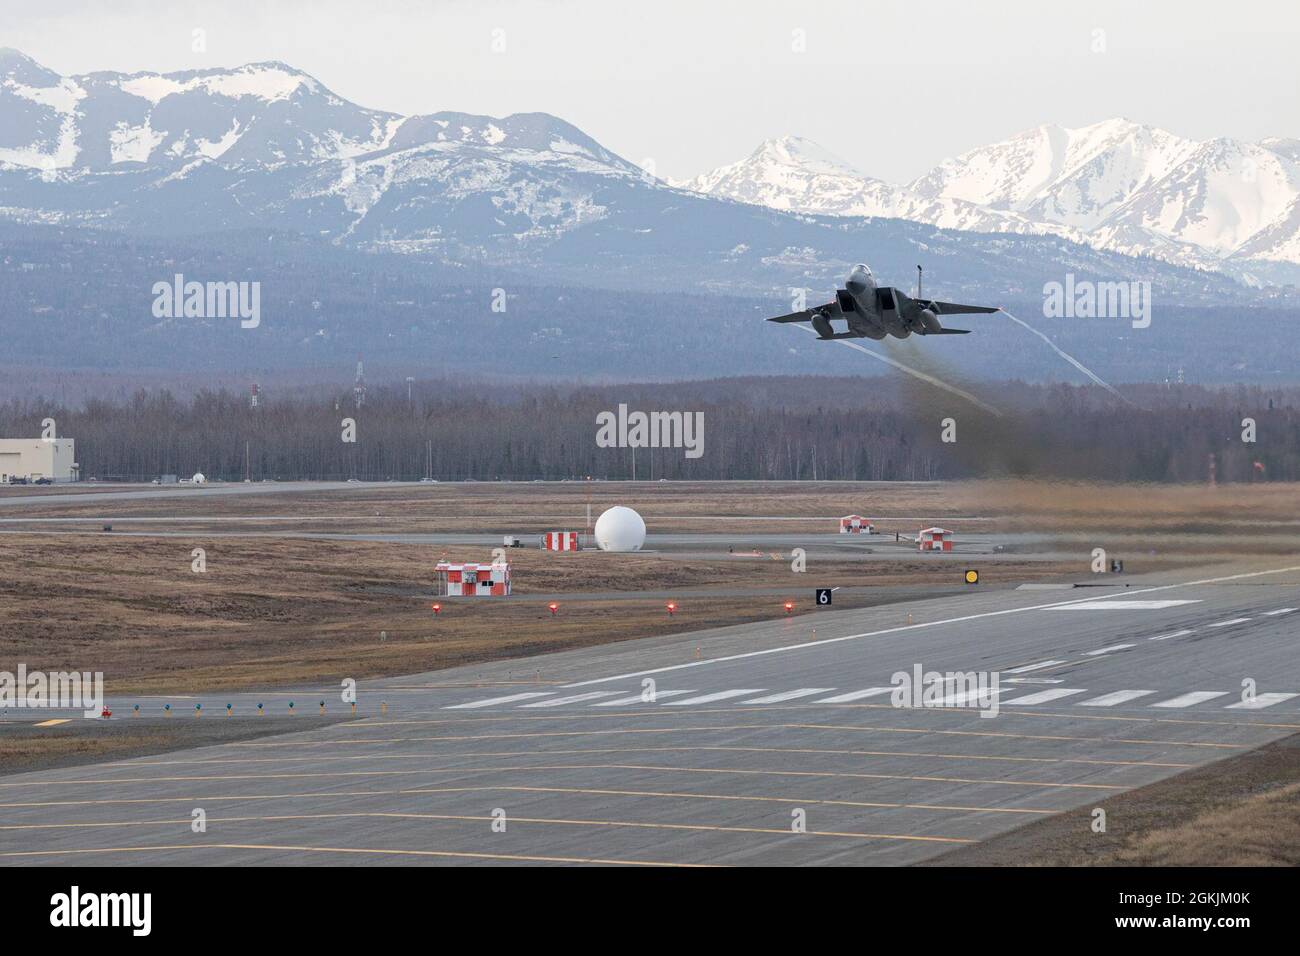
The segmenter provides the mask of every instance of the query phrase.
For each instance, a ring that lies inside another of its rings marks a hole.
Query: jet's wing
[[[937,315],[983,313],[994,313],[1002,310],[1000,308],[970,305],[930,300],[926,302],[926,306]]]
[[[810,322],[814,317],[824,315],[830,311],[833,307],[835,303],[830,303],[810,309],[770,318],[766,321],[782,323],[803,322]]]

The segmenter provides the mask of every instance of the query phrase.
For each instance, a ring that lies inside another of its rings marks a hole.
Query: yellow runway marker
[[[598,730],[532,731],[510,733],[403,737],[363,740],[332,738],[326,740],[265,743],[249,742],[249,746],[313,746],[404,743],[427,741],[467,741],[586,736],[595,737],[625,734],[671,734],[741,730],[763,730],[822,729],[876,733],[896,733],[991,737],[1022,740],[1037,740],[1059,742],[1112,743],[1242,749],[1248,745],[1213,742],[1193,742],[1172,740],[1024,734],[993,731],[971,731],[828,724],[783,723],[779,724],[751,724],[650,728],[635,727]]]
[[[681,716],[661,709],[651,710],[631,710],[612,713],[518,714],[508,714],[419,719],[385,720],[370,718],[344,725],[339,728],[355,732],[382,726],[552,721],[608,721],[639,717],[672,718]],[[1003,709],[997,718],[1066,718],[1087,721],[1124,721],[1146,723],[1300,730],[1300,723],[1269,723],[1258,721],[1234,719],[1198,719],[1127,715],[1111,715]],[[900,710],[888,704],[851,703],[830,705],[788,703],[763,707],[692,708],[691,715],[698,716],[714,714],[733,715],[771,714],[784,718],[791,711],[802,709],[830,709],[847,712],[878,710],[896,712]],[[908,714],[949,716],[971,719],[971,710],[964,708],[931,708],[909,708]]]
[[[51,719],[44,721],[33,724],[34,727],[49,727],[64,724],[70,722],[71,719]]]
[[[667,823],[512,816],[508,819],[511,824],[553,825],[598,828],[622,828],[787,835],[793,832],[787,827],[780,828],[699,824]],[[491,823],[494,819],[491,815],[472,815],[407,812],[355,811],[351,812],[208,818],[209,822],[224,823],[256,822],[267,823],[295,821],[364,818],[433,820],[455,822]],[[915,835],[805,830],[800,835],[868,840],[965,844],[978,842],[969,838]],[[154,826],[183,826],[191,821],[187,818],[171,820],[2,825],[0,830],[22,830]]]
[[[213,843],[61,850],[16,851],[0,852],[0,857],[17,857],[68,856],[88,854],[132,853],[166,850],[192,850],[213,849],[350,854],[363,854],[490,860],[526,862],[617,865],[688,868],[706,868],[714,865],[579,857],[562,857],[402,849],[326,847],[295,845]]]
[[[255,795],[192,795],[172,797],[130,798],[108,798],[80,800],[15,802],[0,804],[0,809],[103,805],[143,805],[181,802],[189,804],[198,801],[247,801],[337,797],[341,798],[498,792],[607,796],[626,796],[644,798],[783,803],[805,805],[823,805],[870,809],[911,809],[948,812],[1047,815],[1061,813],[1061,809],[857,801],[804,797],[782,797],[766,795],[737,795],[688,792],[579,788],[484,784],[477,787],[431,787],[373,791],[324,791]]]
[[[464,758],[540,756],[623,753],[694,752],[779,753],[841,756],[892,757],[912,757],[954,760],[977,760],[1040,764],[1073,764],[1191,769],[1197,764],[1176,762],[1112,760],[1081,758],[1009,756],[998,755],[804,748],[756,747],[716,745],[692,746],[654,746],[623,748],[596,748],[550,749],[543,751],[498,751],[438,754],[433,756]],[[196,766],[323,761],[427,759],[432,755],[424,753],[401,754],[366,754],[253,757],[226,757],[195,759],[133,760],[118,766]]]
[[[344,777],[522,772],[601,769],[675,772],[847,778],[855,779],[900,780],[1004,786],[1123,791],[1132,787],[1122,785],[983,779],[921,775],[856,773],[848,772],[673,767],[631,764],[548,764],[498,767],[454,767],[401,770],[375,770],[250,774],[159,776],[128,778],[84,779],[49,781],[40,780],[0,783],[5,788],[41,786],[107,786],[137,783],[154,785],[165,782],[194,782],[220,780],[314,779]]]

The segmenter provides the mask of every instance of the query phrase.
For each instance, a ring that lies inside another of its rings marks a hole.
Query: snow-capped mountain
[[[102,229],[149,236],[219,237],[240,230],[274,229],[341,246],[422,254],[454,267],[533,270],[549,279],[618,288],[788,294],[792,286],[831,288],[855,261],[870,260],[888,275],[910,276],[919,256],[943,260],[935,294],[1023,293],[1065,273],[1148,278],[1190,298],[1220,297],[1232,282],[1076,245],[1075,226],[1017,209],[1039,195],[975,202],[955,174],[921,187],[898,187],[869,178],[805,142],[780,142],[688,191],[656,179],[563,120],[540,112],[494,118],[451,112],[406,117],[349,103],[300,70],[279,62],[166,74],[105,72],[63,77],[14,50],[0,51],[0,220]],[[1139,224],[1156,213],[1135,206],[1130,215]],[[848,214],[856,219],[809,217],[804,212]],[[1145,226],[1122,221],[1116,226],[1144,235]],[[1013,177],[1008,170],[985,190]]]
[[[1201,143],[1119,118],[1077,129],[1045,125],[947,160],[910,184],[895,185],[868,176],[810,142],[792,137],[765,142],[748,158],[681,184],[684,188],[790,211],[843,216],[895,216],[960,230],[1055,234],[1130,255],[1149,255],[1175,263],[1243,275],[1274,262],[1300,265],[1294,207],[1300,193],[1300,140],[1270,139],[1256,145],[1222,138]]]
[[[339,98],[308,75],[279,62],[257,63],[230,70],[213,69],[170,74],[101,72],[63,78],[13,49],[0,49],[0,113],[5,119],[0,147],[0,162],[47,171],[124,169],[131,164],[176,167],[195,161],[221,158],[227,162],[250,160],[271,163],[343,157],[372,151],[389,143],[402,118],[392,114],[364,109]]]

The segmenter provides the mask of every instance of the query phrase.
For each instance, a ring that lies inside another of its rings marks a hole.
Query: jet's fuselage
[[[845,282],[848,303],[840,303],[851,331],[875,340],[883,339],[887,333],[902,338],[909,334],[898,320],[895,302],[890,289],[880,290],[871,271],[865,264],[858,264],[851,271]]]

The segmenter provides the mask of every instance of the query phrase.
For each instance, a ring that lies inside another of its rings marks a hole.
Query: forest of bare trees
[[[1300,389],[1140,386],[1121,403],[1097,388],[1009,383],[985,391],[999,416],[933,391],[914,392],[883,379],[738,378],[683,383],[570,387],[422,382],[369,389],[360,408],[349,386],[266,396],[255,409],[245,394],[207,390],[182,398],[168,391],[141,391],[124,400],[91,400],[71,408],[37,397],[0,404],[0,437],[37,437],[43,419],[55,418],[58,436],[74,438],[82,478],[148,480],[161,475],[202,472],[211,479],[512,480],[580,478],[921,480],[1018,474],[1099,480],[1204,481],[1213,465],[1219,481],[1300,480]],[[681,448],[603,448],[596,445],[597,415],[623,404],[634,410],[703,413],[703,454],[689,459]],[[1243,441],[1246,418],[1253,419],[1255,442]],[[355,421],[355,441],[345,441],[346,418]]]

